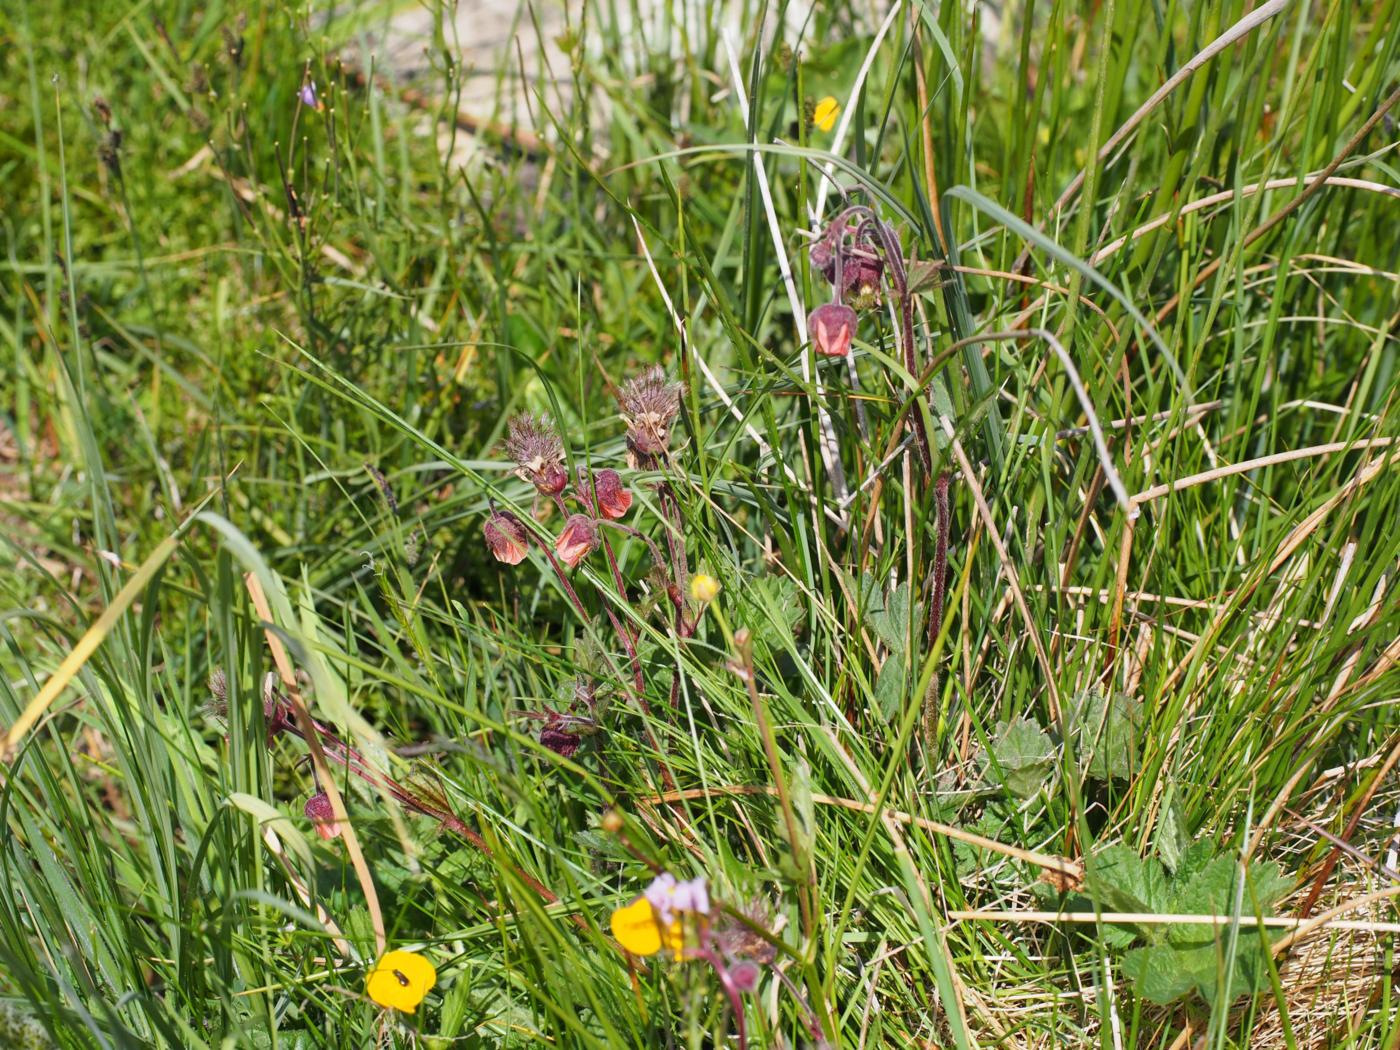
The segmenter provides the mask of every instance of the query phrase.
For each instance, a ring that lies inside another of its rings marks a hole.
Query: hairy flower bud
[[[328,796],[324,791],[318,791],[307,799],[304,808],[305,816],[311,821],[318,835],[325,840],[334,839],[342,833]]]
[[[616,520],[625,516],[632,502],[632,496],[625,487],[617,470],[605,469],[598,472],[593,479],[593,488],[596,495],[597,511],[601,516],[610,520]]]
[[[520,563],[527,556],[529,543],[527,530],[516,516],[507,511],[493,510],[483,525],[483,534],[491,554],[499,561],[512,565]]]
[[[511,418],[504,444],[506,452],[517,465],[516,474],[533,485],[543,495],[556,496],[566,487],[568,479],[564,466],[563,445],[552,425],[544,416],[536,417],[526,414]]]
[[[591,518],[581,514],[573,514],[567,520],[563,530],[556,541],[555,548],[557,554],[570,568],[574,568],[599,545],[598,528]]]
[[[671,425],[680,409],[680,389],[678,385],[667,382],[663,370],[657,365],[632,380],[623,386],[619,399],[623,418],[627,425],[626,440],[630,462],[636,467],[650,470],[669,447]]]
[[[838,303],[828,303],[814,309],[808,317],[808,331],[813,347],[818,354],[835,357],[848,356],[858,317],[851,307]]]
[[[581,742],[579,736],[568,731],[564,726],[562,719],[549,721],[540,731],[540,743],[565,759],[570,758],[578,751]]]

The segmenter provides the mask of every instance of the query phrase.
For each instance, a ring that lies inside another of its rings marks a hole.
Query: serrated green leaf
[[[1103,909],[1112,911],[1157,913],[1166,910],[1168,899],[1168,885],[1164,869],[1156,858],[1142,858],[1132,849],[1123,845],[1112,845],[1094,853],[1086,862],[1085,888]]]
[[[1079,762],[1089,777],[1096,780],[1129,779],[1136,773],[1138,766],[1138,748],[1143,718],[1141,701],[1119,693],[1105,695],[1095,689],[1076,695],[1065,707],[1065,716],[1068,730],[1074,742]]]
[[[886,721],[893,720],[902,709],[906,692],[906,676],[903,657],[898,654],[891,654],[886,660],[877,677],[874,693],[876,707]]]
[[[984,777],[994,783],[999,783],[1010,793],[1019,798],[1029,798],[1039,791],[1052,772],[1055,744],[1039,725],[1024,716],[1010,722],[997,722],[989,753],[983,752],[978,759]]]
[[[1180,953],[1164,945],[1155,945],[1129,951],[1123,956],[1122,967],[1124,975],[1133,981],[1137,993],[1153,1002],[1163,1005],[1170,1003],[1191,991],[1197,984],[1197,975],[1181,965]]]
[[[1167,801],[1163,804],[1158,821],[1154,830],[1153,841],[1158,855],[1167,869],[1173,873],[1178,872],[1183,859],[1191,844],[1185,825],[1180,806],[1169,786],[1167,793]]]

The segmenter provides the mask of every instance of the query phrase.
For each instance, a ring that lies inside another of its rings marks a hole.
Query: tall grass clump
[[[1392,0],[1122,0],[878,5],[656,2],[557,5],[15,2],[0,10],[0,550],[0,1047],[599,1047],[1395,1047],[1400,785],[1400,427],[1399,5]]]

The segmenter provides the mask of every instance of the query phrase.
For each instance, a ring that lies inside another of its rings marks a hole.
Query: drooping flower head
[[[808,330],[813,348],[820,355],[845,358],[849,353],[852,339],[857,323],[857,315],[852,308],[843,304],[832,302],[818,307],[808,315]]]
[[[523,414],[510,419],[504,446],[509,457],[516,463],[518,476],[534,485],[537,491],[546,496],[557,496],[567,485],[568,478],[564,466],[563,444],[553,426],[546,417]]]
[[[425,956],[411,951],[398,950],[384,953],[367,976],[366,990],[370,998],[380,1006],[414,1014],[418,1006],[436,983],[436,969]]]
[[[812,245],[809,254],[813,267],[831,284],[838,300],[878,303],[880,286],[885,267],[876,236],[870,232],[869,224],[853,225],[846,217],[838,217],[822,233]]]
[[[328,841],[340,836],[341,830],[329,798],[325,792],[319,790],[308,798],[304,806],[304,815],[311,820],[316,833],[323,839]]]
[[[611,520],[617,520],[625,516],[632,504],[632,497],[624,485],[620,476],[616,470],[604,469],[593,475],[591,491],[588,491],[585,483],[585,502],[592,502],[592,497],[596,492],[596,510],[601,517]]]
[[[627,425],[626,439],[629,461],[634,468],[653,469],[657,460],[668,450],[672,425],[680,407],[680,386],[667,381],[660,365],[625,383],[620,395],[621,414]]]
[[[556,554],[571,568],[576,568],[581,561],[599,545],[598,529],[592,518],[581,514],[573,514],[566,520],[564,528],[555,543]]]
[[[483,525],[483,534],[490,552],[498,561],[513,565],[518,564],[526,557],[529,547],[529,539],[527,531],[522,522],[512,513],[493,509]]]

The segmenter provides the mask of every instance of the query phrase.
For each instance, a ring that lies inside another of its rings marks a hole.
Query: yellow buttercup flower
[[[707,603],[712,602],[717,596],[720,590],[720,583],[712,576],[701,573],[692,577],[690,583],[690,594],[692,599],[698,602]]]
[[[817,102],[813,114],[813,124],[823,132],[830,132],[833,128],[840,109],[838,101],[833,96],[826,96]]]
[[[388,952],[381,957],[368,975],[366,985],[368,995],[378,1005],[412,1014],[436,982],[436,970],[427,958],[415,952],[397,950]]]
[[[651,902],[644,896],[613,912],[610,924],[613,935],[628,952],[640,956],[652,956],[664,947],[677,955],[681,955],[685,942],[683,925],[679,918],[665,925],[661,923]]]

